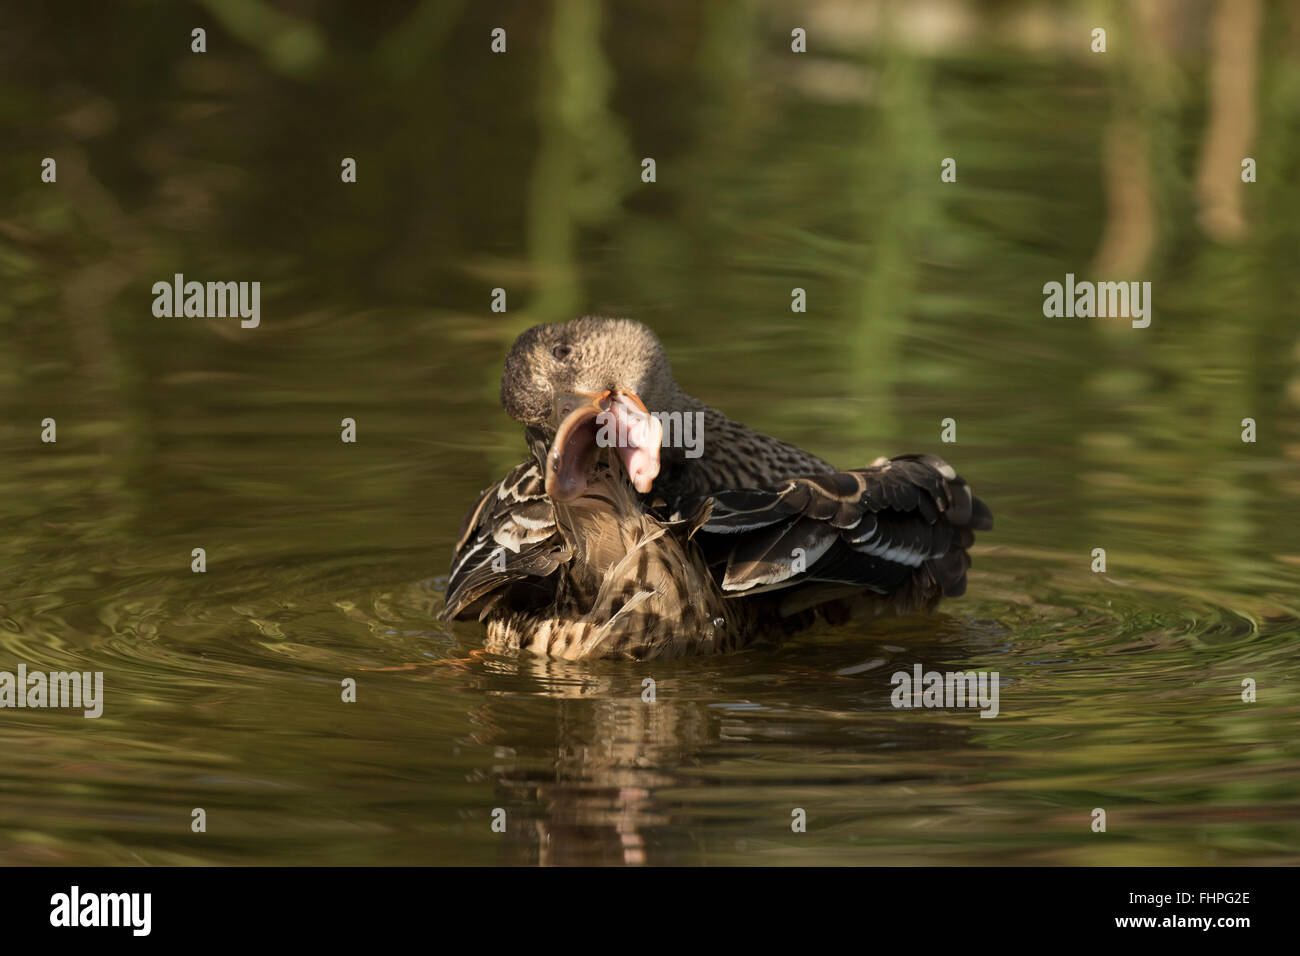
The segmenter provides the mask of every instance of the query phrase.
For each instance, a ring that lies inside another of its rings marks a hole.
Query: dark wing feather
[[[532,605],[553,596],[555,585],[549,576],[572,556],[558,534],[553,505],[546,495],[540,468],[532,459],[514,468],[507,476],[484,491],[465,520],[453,555],[445,606],[440,616],[445,620],[483,614],[508,595],[513,603]]]
[[[963,593],[974,531],[992,529],[992,514],[948,464],[934,455],[908,455],[877,463],[867,468],[794,478],[771,488],[728,490],[713,494],[713,512],[701,530],[700,540],[712,564],[720,569],[722,589],[737,595],[812,585],[850,586],[884,595],[896,592],[914,578],[928,574],[941,594],[954,597]]]

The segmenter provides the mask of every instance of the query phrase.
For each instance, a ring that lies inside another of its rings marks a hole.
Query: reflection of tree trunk
[[[125,288],[138,281],[143,263],[152,261],[152,247],[138,222],[124,211],[113,192],[94,176],[85,152],[66,150],[59,167],[61,187],[68,192],[87,235],[106,239],[108,250],[104,257],[64,272],[60,297],[62,310],[72,331],[82,383],[99,396],[112,396],[108,414],[130,424],[127,429],[110,431],[98,441],[99,451],[113,460],[117,487],[131,487],[132,479],[141,477],[142,461],[136,456],[125,454],[131,443],[149,447],[156,432],[157,415],[143,404],[139,386],[146,374],[139,366],[139,358],[130,348],[120,349],[112,334],[110,316],[112,303]],[[116,521],[140,515],[126,494],[118,501]]]
[[[1156,240],[1156,218],[1148,160],[1148,139],[1142,127],[1131,118],[1116,116],[1107,129],[1103,170],[1106,188],[1107,212],[1105,226],[1094,261],[1094,269],[1098,277],[1103,277],[1139,274],[1151,255]]]
[[[1247,231],[1242,209],[1241,161],[1248,155],[1255,130],[1254,96],[1258,37],[1262,12],[1260,0],[1220,0],[1210,28],[1211,60],[1209,98],[1209,122],[1204,139],[1196,185],[1200,227],[1211,237],[1220,241],[1237,240]]]
[[[1107,204],[1106,219],[1092,266],[1098,278],[1135,278],[1148,267],[1159,239],[1160,211],[1175,201],[1170,194],[1172,177],[1153,178],[1151,170],[1175,167],[1180,82],[1172,51],[1176,43],[1180,17],[1173,0],[1148,0],[1130,5],[1111,6],[1117,17],[1122,15],[1126,33],[1144,38],[1141,44],[1119,46],[1101,56],[1117,58],[1111,70],[1113,114],[1106,130],[1103,159],[1104,190]]]

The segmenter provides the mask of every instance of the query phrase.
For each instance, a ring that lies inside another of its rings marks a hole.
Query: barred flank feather
[[[646,514],[626,481],[606,470],[594,494],[556,508],[557,524],[574,548],[564,576],[557,584],[554,604],[540,613],[505,614],[488,622],[489,647],[498,650],[524,649],[569,659],[615,657],[643,660],[726,651],[736,647],[745,615],[727,616],[723,600],[691,538],[710,511],[707,501],[686,521],[665,522]]]

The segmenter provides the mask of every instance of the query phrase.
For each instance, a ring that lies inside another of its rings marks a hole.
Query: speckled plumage
[[[477,617],[487,625],[489,650],[525,650],[568,658],[613,657],[648,659],[733,650],[758,637],[789,633],[821,617],[839,621],[855,615],[933,609],[941,597],[963,594],[973,532],[992,528],[991,513],[949,466],[936,456],[903,456],[845,472],[790,444],[748,429],[679,389],[658,341],[641,323],[587,317],[564,324],[534,327],[519,337],[509,355],[502,383],[502,404],[525,428],[530,457],[485,491],[466,519],[453,558],[444,618]],[[616,388],[636,393],[652,412],[701,413],[704,424],[702,456],[688,458],[682,448],[664,448],[651,492],[637,494],[612,453],[600,453],[590,468],[585,494],[571,501],[554,500],[546,491],[547,453],[556,435],[555,402],[563,393],[599,393]]]

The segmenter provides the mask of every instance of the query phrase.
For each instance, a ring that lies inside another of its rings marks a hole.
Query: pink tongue
[[[644,494],[649,492],[660,467],[660,450],[662,439],[662,424],[659,419],[616,401],[611,410],[620,425],[620,432],[626,428],[626,443],[619,445],[618,452],[624,467],[637,491]]]

